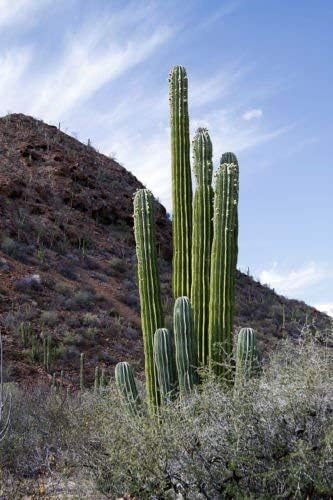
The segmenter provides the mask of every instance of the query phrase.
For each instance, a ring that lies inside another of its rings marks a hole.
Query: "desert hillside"
[[[64,384],[74,388],[78,382],[80,354],[84,352],[87,383],[92,382],[95,366],[103,367],[107,376],[111,376],[113,367],[118,360],[129,359],[138,372],[142,370],[143,358],[140,326],[132,211],[133,193],[143,185],[121,165],[54,127],[23,114],[11,114],[0,119],[0,228],[0,268],[1,278],[0,293],[1,321],[6,361],[6,376],[8,380],[30,381],[38,378],[47,380],[63,371]],[[261,351],[265,357],[282,336],[298,337],[305,323],[313,325],[313,331],[327,328],[330,321],[327,316],[301,302],[288,300],[244,274],[238,273],[237,287],[236,326],[251,326],[257,329]],[[170,322],[171,223],[164,207],[156,202],[160,272],[166,312]],[[47,341],[51,345],[50,358],[46,364],[44,351]]]

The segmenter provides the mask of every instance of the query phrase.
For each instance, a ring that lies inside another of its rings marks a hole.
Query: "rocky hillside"
[[[136,263],[133,233],[132,200],[134,192],[143,186],[135,177],[119,164],[57,129],[25,115],[13,114],[0,119],[0,310],[5,352],[7,379],[30,381],[36,378],[50,380],[54,372],[58,380],[62,369],[64,384],[73,387],[78,381],[80,353],[85,353],[86,381],[90,384],[96,366],[104,367],[108,378],[116,361],[129,359],[140,372],[143,363],[142,344],[140,333],[139,304],[136,280]],[[250,325],[258,330],[262,352],[266,354],[284,334],[297,337],[306,322],[319,329],[328,328],[330,318],[301,302],[287,300],[245,275],[239,273],[237,287],[236,327]],[[171,240],[171,225],[164,208],[156,201],[156,211],[161,278],[166,312],[169,323],[172,304],[170,296]],[[50,342],[50,356],[45,357],[45,347]]]

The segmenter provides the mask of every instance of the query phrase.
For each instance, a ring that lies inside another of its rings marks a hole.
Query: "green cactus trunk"
[[[176,299],[174,307],[174,333],[175,343],[176,363],[179,385],[179,391],[181,396],[188,394],[193,388],[197,380],[196,368],[197,366],[195,350],[195,342],[193,334],[193,321],[191,304],[188,297],[180,297]]]
[[[257,346],[256,335],[255,331],[251,328],[242,328],[238,335],[236,353],[236,382],[242,380],[243,378],[247,379],[254,375],[258,370],[259,365],[258,358],[258,353]]]
[[[161,395],[161,400],[164,402],[170,402],[175,391],[176,379],[173,339],[170,331],[165,328],[160,328],[155,332],[154,341],[154,358],[157,374],[159,387]]]
[[[213,199],[212,178],[212,144],[207,129],[198,129],[193,142],[194,162],[193,169],[197,185],[194,195],[193,206],[192,258],[192,270],[191,303],[193,311],[194,332],[196,339],[196,347],[199,365],[206,366],[208,357],[208,333],[207,329],[209,310],[209,294],[210,268],[212,236]]]
[[[234,163],[228,164],[222,163],[217,171],[214,202],[213,237],[211,260],[209,318],[209,362],[216,375],[224,375],[227,379],[229,371],[228,366],[232,354],[233,346],[232,332],[233,322],[235,278],[237,258],[237,246],[236,242],[237,226],[238,180],[238,167]]]
[[[235,222],[234,241],[234,245],[235,251],[234,252],[235,260],[234,265],[235,271],[237,267],[238,249],[238,233],[239,229],[238,216],[238,185],[237,187],[237,203],[235,206]],[[220,164],[228,163],[229,164],[233,163],[236,166],[237,184],[239,183],[239,167],[238,160],[235,154],[231,152],[227,152],[222,154]],[[236,283],[236,279],[237,271],[233,274],[234,282],[232,286],[234,290],[234,288]],[[231,315],[233,319],[234,316],[234,300],[232,303]]]
[[[136,384],[132,367],[128,362],[121,362],[116,365],[115,370],[115,380],[119,391],[122,395],[126,403],[131,414],[135,415],[138,414],[140,405],[141,403]]]
[[[142,189],[135,194],[134,201],[134,228],[138,266],[138,273],[139,289],[141,309],[141,325],[143,334],[145,361],[145,372],[148,403],[151,412],[154,413],[154,409],[160,402],[156,372],[153,356],[153,344],[154,334],[157,329],[163,327],[163,317],[160,288],[160,284],[158,272],[154,215],[154,200],[151,192],[146,189]]]
[[[171,149],[172,171],[172,203],[173,213],[172,217],[173,239],[173,265],[172,286],[174,299],[180,296],[190,296],[191,286],[191,260],[190,256],[191,248],[192,226],[192,188],[190,162],[190,149],[188,103],[188,82],[185,68],[181,66],[176,66],[171,69],[169,80],[170,119],[171,131]]]

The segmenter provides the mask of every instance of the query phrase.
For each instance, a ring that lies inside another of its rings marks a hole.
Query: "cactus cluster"
[[[215,178],[215,190],[212,186],[213,169],[212,158],[212,144],[207,129],[199,127],[193,141],[193,172],[196,183],[193,200],[190,160],[189,120],[188,109],[188,81],[185,67],[176,66],[170,71],[169,84],[171,139],[172,194],[173,215],[172,220],[173,248],[172,289],[175,302],[174,311],[173,331],[166,330],[164,323],[157,261],[154,219],[154,200],[152,194],[146,189],[139,190],[134,197],[134,229],[136,244],[142,328],[144,343],[146,390],[149,410],[153,415],[161,403],[169,402],[177,392],[184,398],[199,381],[197,368],[206,368],[226,380],[230,380],[231,359],[233,355],[233,326],[236,267],[238,251],[238,214],[239,168],[236,156],[232,153],[223,153]],[[236,374],[244,373],[251,376],[257,359],[254,330],[241,330],[238,339],[236,358],[237,365]],[[138,412],[138,393],[132,369],[128,363],[119,363],[116,368],[116,382],[132,413]]]

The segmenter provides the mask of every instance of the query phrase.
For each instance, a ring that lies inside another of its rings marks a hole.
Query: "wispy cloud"
[[[26,28],[32,25],[36,20],[36,13],[42,9],[42,8],[46,7],[50,0],[0,0],[0,28],[4,28],[14,24],[17,25],[22,25]]]
[[[41,87],[42,91],[32,109],[33,114],[48,116],[56,120],[79,104],[88,99],[99,89],[104,85],[111,82],[144,60],[159,46],[167,40],[171,32],[169,28],[161,26],[144,39],[130,40],[121,46],[112,39],[106,46],[101,46],[109,27],[107,23],[97,25],[87,34],[85,30],[68,40],[61,60],[56,68],[44,76]]]
[[[260,118],[263,114],[263,113],[262,109],[257,108],[253,108],[245,112],[242,116],[243,119],[247,121],[254,119]]]
[[[296,270],[286,271],[281,271],[279,268],[278,263],[274,263],[270,269],[261,271],[259,274],[259,278],[261,282],[269,285],[274,288],[277,292],[288,295],[290,293],[302,291],[320,282],[326,275],[323,269],[314,262],[310,262],[310,263]]]

